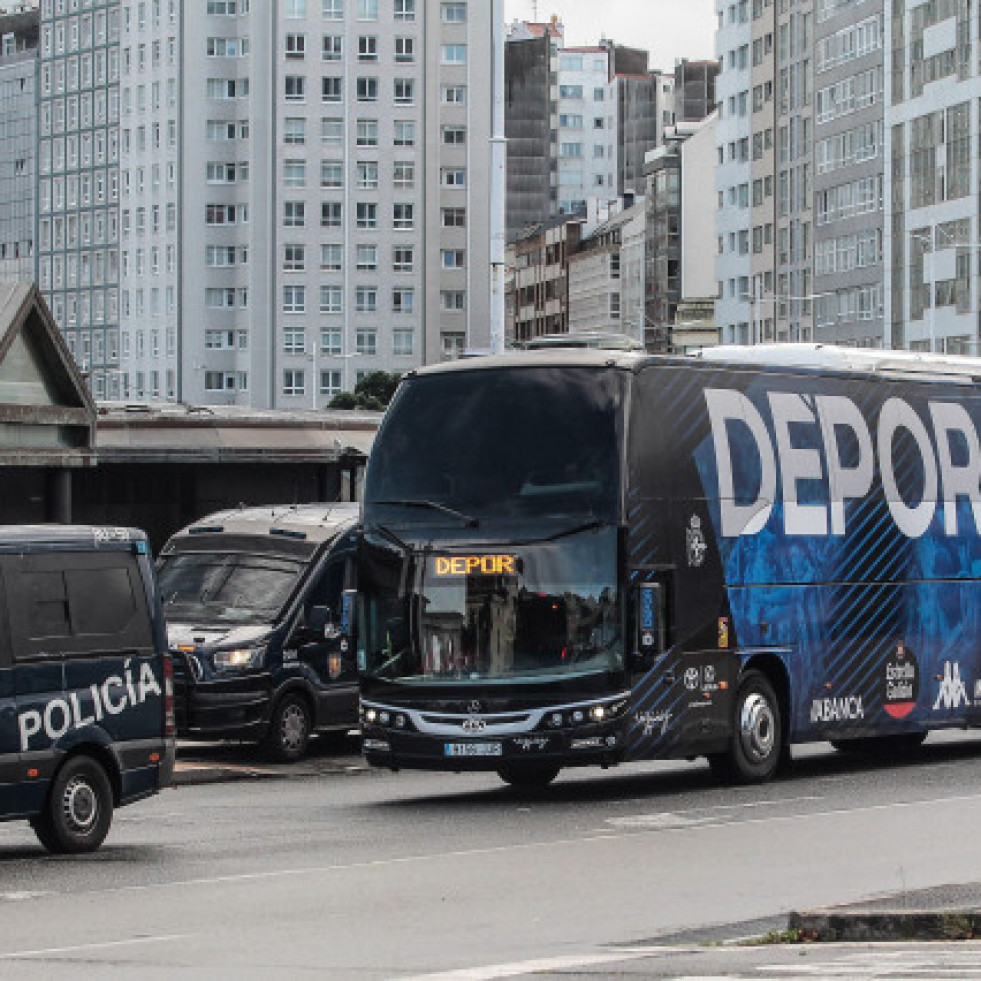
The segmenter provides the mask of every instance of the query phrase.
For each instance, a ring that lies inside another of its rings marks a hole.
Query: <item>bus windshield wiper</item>
[[[543,542],[552,541],[598,528],[603,527],[608,523],[596,518],[577,525],[572,526],[536,540]]]
[[[479,526],[479,520],[475,517],[467,515],[447,505],[434,501],[423,499],[396,499],[374,502],[380,505],[390,505],[423,508],[435,510],[445,513],[458,519],[468,528],[475,528]]]

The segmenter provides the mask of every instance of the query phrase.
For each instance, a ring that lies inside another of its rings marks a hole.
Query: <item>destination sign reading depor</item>
[[[480,554],[445,556],[437,556],[432,560],[435,576],[499,575],[515,575],[518,571],[518,560],[514,555],[490,553]]]

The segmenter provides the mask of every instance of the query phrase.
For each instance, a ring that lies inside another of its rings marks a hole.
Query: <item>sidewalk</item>
[[[787,929],[796,932],[801,940],[823,942],[853,942],[919,940],[924,941],[981,939],[981,882],[972,882],[904,892],[867,901],[815,910],[790,913]]]

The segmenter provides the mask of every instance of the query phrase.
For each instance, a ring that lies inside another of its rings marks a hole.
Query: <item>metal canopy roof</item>
[[[341,410],[309,411],[262,410],[233,406],[188,406],[180,403],[159,405],[107,403],[100,405],[97,425],[100,463],[143,462],[296,462],[327,463],[352,458],[367,457],[383,413]]]
[[[26,282],[0,283],[0,465],[15,466],[76,467],[94,465],[95,405],[62,336],[36,285]]]

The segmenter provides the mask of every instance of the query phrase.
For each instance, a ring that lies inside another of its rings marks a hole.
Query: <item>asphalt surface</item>
[[[316,977],[469,979],[507,977],[981,977],[981,952],[975,944],[733,944],[740,938],[780,935],[791,912],[895,896],[899,902],[973,901],[980,864],[981,738],[954,733],[932,740],[908,762],[886,764],[850,759],[819,745],[799,752],[792,777],[761,787],[733,789],[716,786],[703,764],[653,763],[615,771],[565,773],[548,793],[525,797],[488,776],[365,771],[354,741],[326,741],[298,768],[278,768],[254,759],[245,747],[181,747],[181,765],[233,773],[214,782],[188,783],[120,812],[102,852],[79,858],[51,858],[39,850],[28,828],[18,824],[0,825],[0,977]]]

